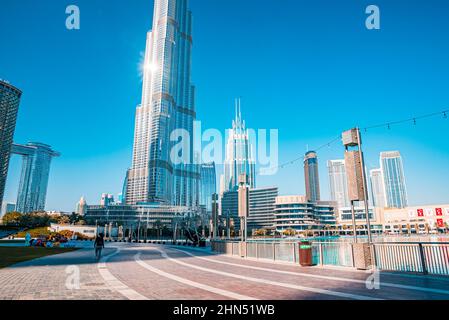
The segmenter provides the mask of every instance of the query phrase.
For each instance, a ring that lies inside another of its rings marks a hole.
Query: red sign
[[[443,228],[445,227],[443,219],[437,219],[437,224],[439,228]]]
[[[437,208],[435,209],[436,211],[436,215],[439,216],[443,216],[443,212],[442,208]]]
[[[419,209],[417,210],[418,216],[419,217],[424,217],[424,210],[423,209]]]

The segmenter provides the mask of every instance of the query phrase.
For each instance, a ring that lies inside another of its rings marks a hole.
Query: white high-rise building
[[[196,116],[194,101],[195,91],[191,83],[192,15],[188,8],[188,0],[155,0],[154,6],[153,27],[147,36],[145,59],[143,70],[143,79],[142,100],[136,111],[134,146],[132,166],[127,175],[127,182],[125,199],[127,204],[152,203],[181,206],[199,206],[199,181],[200,177],[198,165],[193,164],[193,123]],[[173,161],[171,153],[172,147],[176,144],[173,140],[179,142],[178,133],[188,134],[181,139],[189,150],[182,150],[180,164]]]
[[[233,191],[238,189],[239,176],[243,174],[247,176],[248,184],[250,188],[256,188],[255,169],[255,161],[253,157],[253,147],[250,138],[249,132],[246,127],[244,119],[242,120],[240,105],[240,101],[236,100],[236,117],[233,121],[232,128],[229,132],[229,136],[226,147],[226,154],[224,166],[224,184],[222,192]]]
[[[347,180],[345,164],[345,160],[330,160],[327,164],[329,176],[331,199],[332,201],[336,202],[339,208],[346,207],[350,207],[350,201],[348,195]]]
[[[386,207],[385,194],[385,189],[383,177],[381,169],[373,169],[371,170],[370,171],[370,177],[371,193],[372,203],[374,207],[378,207],[382,208]]]
[[[103,193],[101,196],[100,205],[103,206],[107,206],[111,205],[115,202],[114,200],[114,196],[111,194]]]
[[[407,207],[408,204],[406,187],[402,159],[399,151],[391,151],[389,152],[382,152],[380,156],[380,161],[384,184],[385,192],[386,206],[389,208],[402,208]]]
[[[84,195],[77,204],[76,207],[76,214],[84,216],[87,212],[87,203],[84,197]]]

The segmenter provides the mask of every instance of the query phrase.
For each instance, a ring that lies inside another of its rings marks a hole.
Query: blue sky
[[[280,163],[294,159],[306,151],[306,145],[313,149],[337,136],[342,131],[355,125],[366,126],[449,108],[449,3],[445,0],[417,1],[289,0],[190,0],[194,16],[193,80],[197,88],[197,112],[204,128],[227,129],[233,117],[233,99],[242,96],[242,111],[248,125],[254,128],[279,129]],[[39,141],[50,144],[63,155],[53,162],[48,192],[47,209],[72,211],[79,198],[85,194],[88,203],[98,203],[101,192],[116,193],[121,191],[124,175],[131,162],[135,106],[140,102],[141,84],[138,66],[145,48],[145,37],[152,24],[153,1],[149,0],[73,0],[1,0],[0,29],[2,33],[2,49],[0,55],[0,78],[6,79],[24,91],[15,134],[15,142]],[[412,204],[449,203],[449,157],[449,120],[441,118],[419,121],[416,126],[406,125],[369,131],[364,136],[367,163],[370,168],[378,166],[379,151],[400,150],[403,156],[409,199]],[[258,178],[258,186],[278,185],[282,194],[304,194],[302,162],[281,169],[276,176]],[[344,148],[337,143],[319,152],[323,199],[329,196],[325,160],[342,158]],[[13,156],[8,180],[5,200],[15,202],[21,160]],[[81,9],[81,31],[70,31],[65,28],[65,7],[76,3]],[[381,30],[371,32],[365,28],[365,8],[370,4],[379,5],[381,12]]]

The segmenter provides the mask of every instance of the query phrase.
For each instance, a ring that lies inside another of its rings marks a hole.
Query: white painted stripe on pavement
[[[141,253],[135,254],[135,260],[138,264],[146,269],[159,275],[178,282],[194,287],[216,294],[239,300],[258,300],[254,298],[233,292],[213,287],[203,284],[186,279],[163,271],[152,266],[151,266],[140,259]]]
[[[116,255],[121,251],[120,248],[116,248],[115,252],[102,258],[98,264],[98,269],[100,274],[103,278],[107,285],[124,296],[130,300],[149,300],[148,298],[142,295],[134,290],[130,288],[120,281],[114,276],[109,271],[107,268],[106,263],[109,259]]]
[[[160,252],[164,258],[176,263],[190,268],[212,273],[218,274],[224,276],[236,278],[243,280],[270,285],[277,286],[304,291],[317,293],[327,295],[336,296],[342,298],[346,298],[360,300],[382,300],[382,299],[366,296],[354,294],[346,293],[323,289],[308,287],[286,283],[283,283],[269,280],[251,277],[220,271],[201,267],[189,264],[172,258],[167,255],[167,253],[157,248],[153,248]]]
[[[297,276],[313,278],[330,280],[348,282],[366,284],[366,281],[364,280],[351,279],[342,277],[328,276],[319,275],[297,272],[295,272],[266,268],[244,265],[216,260],[203,257],[199,256],[183,250],[172,248],[174,250],[184,253],[188,255],[202,260],[220,264],[234,266],[249,269],[264,271]],[[394,283],[385,282],[381,282],[380,284],[382,288],[382,286],[408,290],[419,291],[442,294],[449,295],[449,291],[441,289],[429,288],[422,287],[416,286],[403,285]]]

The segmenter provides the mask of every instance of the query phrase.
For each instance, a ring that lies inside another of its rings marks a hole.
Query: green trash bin
[[[299,259],[300,265],[304,267],[308,267],[313,266],[312,246],[311,242],[307,240],[306,240],[299,242]]]

